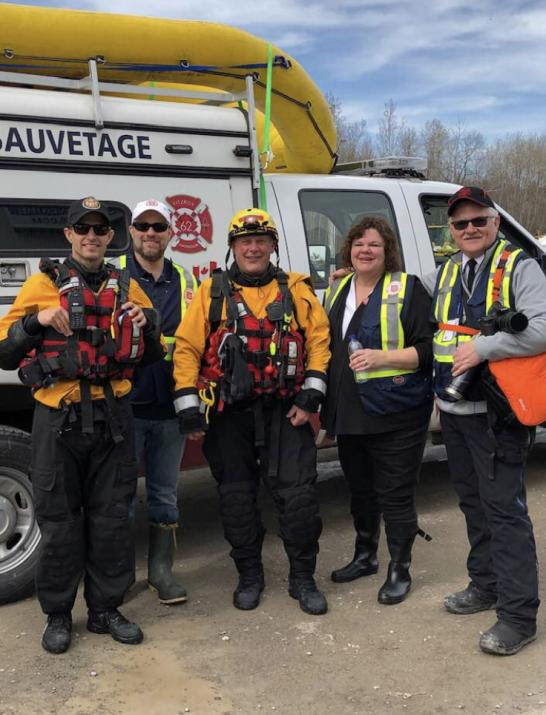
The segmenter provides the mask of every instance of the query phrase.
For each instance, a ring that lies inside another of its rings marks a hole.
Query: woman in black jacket
[[[409,569],[414,538],[419,531],[415,502],[415,492],[432,406],[431,373],[433,327],[429,321],[430,299],[417,278],[402,272],[397,240],[392,228],[384,219],[370,216],[364,218],[350,230],[341,252],[344,264],[351,272],[335,281],[326,293],[325,306],[330,318],[332,358],[329,371],[328,391],[321,418],[322,424],[328,435],[337,437],[340,461],[351,491],[351,510],[356,531],[355,556],[348,565],[332,573],[332,581],[343,582],[378,572],[377,551],[381,513],[383,515],[390,558],[387,578],[378,594],[379,603],[397,604],[406,597],[411,585]],[[348,350],[351,340],[355,349],[349,357]],[[356,350],[354,340],[358,340],[362,347]]]

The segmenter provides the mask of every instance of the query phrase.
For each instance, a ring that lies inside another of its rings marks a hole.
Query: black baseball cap
[[[486,207],[495,208],[494,203],[489,195],[480,187],[469,186],[467,187],[463,187],[453,194],[448,200],[448,216],[451,216],[457,204],[461,201],[469,201],[478,205]]]
[[[86,215],[90,213],[98,213],[104,218],[106,223],[110,225],[109,208],[105,202],[101,202],[93,197],[87,197],[82,199],[74,201],[69,206],[67,214],[67,226],[72,226],[77,223]]]

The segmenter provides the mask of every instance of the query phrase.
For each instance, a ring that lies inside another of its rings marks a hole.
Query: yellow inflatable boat
[[[246,74],[254,73],[256,106],[264,111],[268,42],[230,26],[198,21],[162,19],[0,3],[0,69],[81,79],[88,74],[88,59],[98,58],[100,80],[140,84],[151,81],[203,85],[233,93],[244,91]],[[334,165],[336,142],[334,123],[326,99],[298,62],[273,46],[274,54],[271,110],[273,159],[266,169],[273,172],[328,173]]]

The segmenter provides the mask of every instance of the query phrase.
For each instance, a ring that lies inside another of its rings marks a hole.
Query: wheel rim
[[[35,517],[32,494],[30,490],[24,483],[25,475],[18,470],[2,466],[0,470],[0,574],[11,572],[27,560],[37,547],[40,541],[40,532]]]

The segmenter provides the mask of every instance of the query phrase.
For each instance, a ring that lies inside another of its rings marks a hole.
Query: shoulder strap
[[[119,297],[119,306],[123,305],[128,300],[130,284],[130,273],[128,268],[126,266],[119,271],[118,281],[120,290]]]
[[[211,327],[211,332],[215,332],[221,320],[224,297],[222,293],[222,269],[215,269],[212,274],[211,295],[211,300],[209,310],[209,320]]]

